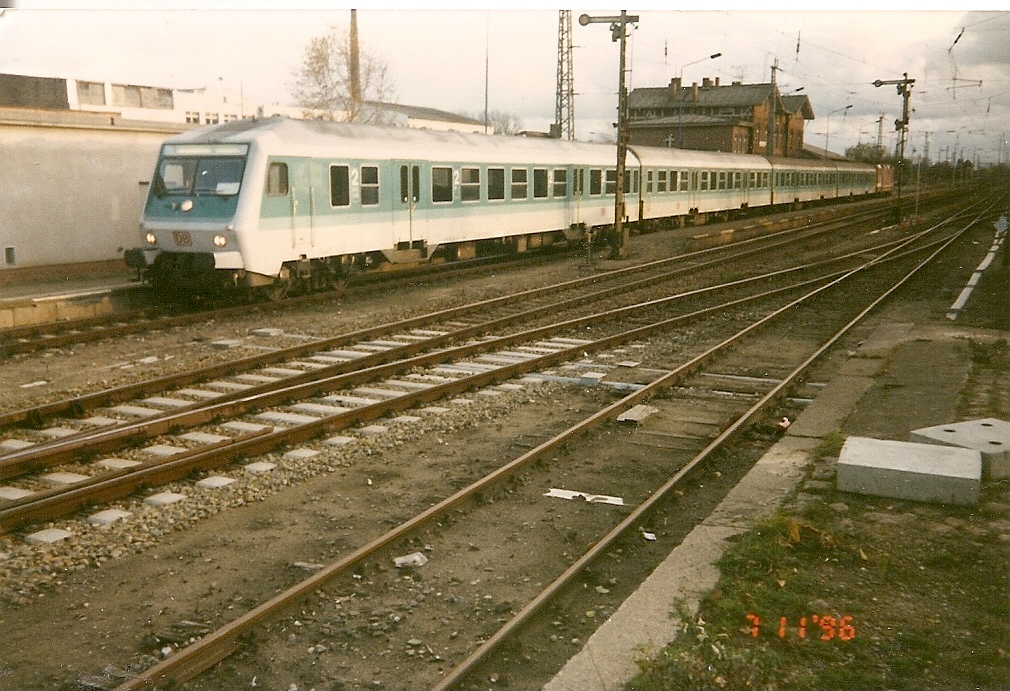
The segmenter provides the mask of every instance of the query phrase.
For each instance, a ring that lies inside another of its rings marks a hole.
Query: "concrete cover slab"
[[[162,457],[166,457],[182,453],[188,450],[183,447],[177,447],[165,444],[159,444],[144,448],[143,451],[148,454]]]
[[[982,454],[974,450],[852,436],[848,438],[842,448],[837,468],[837,487],[841,491],[919,501],[968,505],[977,503],[982,477]]]
[[[299,448],[286,452],[283,456],[284,459],[297,460],[301,460],[311,458],[319,454],[319,452],[313,449],[305,448]]]
[[[221,427],[242,433],[250,433],[259,432],[269,427],[270,426],[240,421],[229,421],[231,422],[222,423]]]
[[[248,472],[255,474],[260,474],[268,472],[276,467],[276,464],[267,462],[256,462],[245,465],[244,469]]]
[[[6,440],[0,441],[0,449],[7,451],[17,451],[37,445],[33,442],[17,439],[8,439]]]
[[[136,466],[142,464],[138,461],[114,458],[105,458],[96,462],[97,465],[109,470],[120,470]]]
[[[917,429],[912,431],[910,437],[911,442],[945,445],[977,450],[981,453],[983,464],[983,476],[987,479],[1005,479],[1010,477],[1010,422],[994,418],[988,418]]]
[[[231,437],[201,432],[191,432],[180,435],[179,438],[185,440],[203,444],[214,444],[228,440]]]
[[[33,492],[29,490],[15,487],[4,486],[0,488],[0,500],[16,500],[33,494]]]

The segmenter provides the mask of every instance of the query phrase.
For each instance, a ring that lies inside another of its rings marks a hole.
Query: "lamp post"
[[[681,90],[683,87],[683,75],[685,67],[721,57],[721,52],[717,52],[706,57],[685,64],[681,66],[678,77],[678,91],[677,95],[678,101],[678,148],[683,148],[682,133],[683,98],[681,98]]]
[[[828,147],[829,136],[830,116],[835,113],[844,111],[847,115],[847,110],[854,107],[850,104],[844,107],[834,110],[827,114],[826,119],[825,144],[825,158],[827,158],[829,152]],[[845,116],[843,114],[843,119]]]
[[[606,16],[594,17],[584,14],[579,17],[579,25],[586,26],[591,23],[609,23],[612,33],[612,42],[620,42],[619,74],[618,120],[615,204],[615,219],[614,228],[617,238],[611,259],[626,258],[629,241],[629,230],[624,225],[624,185],[627,144],[627,97],[625,84],[627,23],[637,23],[640,18],[636,15],[628,15],[623,9],[619,16]]]

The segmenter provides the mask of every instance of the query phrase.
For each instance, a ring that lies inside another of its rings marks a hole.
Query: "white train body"
[[[163,146],[141,221],[142,246],[127,253],[127,264],[143,270],[155,287],[184,290],[218,290],[226,286],[319,287],[340,279],[349,269],[464,258],[504,249],[518,251],[582,237],[583,230],[613,226],[616,185],[616,154],[614,146],[535,138],[490,136],[276,118],[235,122],[199,129],[170,138]],[[771,160],[755,156],[630,146],[626,159],[625,206],[627,223],[874,193],[877,173],[873,166],[813,161]]]

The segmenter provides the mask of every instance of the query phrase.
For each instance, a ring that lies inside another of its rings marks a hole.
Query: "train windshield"
[[[231,145],[212,148],[208,145],[198,146],[171,145],[164,148],[154,182],[154,190],[157,195],[233,196],[239,192],[245,165],[246,146]]]

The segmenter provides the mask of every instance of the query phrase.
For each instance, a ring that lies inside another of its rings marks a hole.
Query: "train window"
[[[487,195],[489,200],[505,200],[505,172],[503,168],[490,168],[487,170],[488,184],[488,188]]]
[[[592,169],[590,172],[589,195],[596,196],[602,194],[602,169]]]
[[[513,200],[528,199],[528,171],[523,168],[513,168],[511,172],[511,197]]]
[[[656,191],[659,192],[667,192],[667,171],[663,170],[664,171],[658,171],[658,175]]]
[[[709,171],[701,171],[700,176],[700,183],[698,189],[704,191],[709,189]]]
[[[547,198],[549,190],[548,179],[548,169],[534,169],[533,182],[533,194],[534,198]]]
[[[606,174],[605,188],[604,192],[609,195],[616,194],[617,184],[617,174],[616,169],[607,169]]]
[[[378,205],[379,201],[379,179],[378,168],[375,166],[362,166],[361,171],[361,204],[364,206]]]
[[[720,171],[718,174],[718,189],[723,190],[727,189],[727,171]]]
[[[419,199],[420,177],[420,171],[419,166],[415,165],[411,167],[412,176],[408,177],[408,166],[402,165],[400,169],[400,197],[402,203],[406,204],[409,198],[416,203]]]
[[[461,169],[461,200],[465,202],[468,201],[480,201],[480,168],[467,168],[465,167]]]
[[[653,183],[654,171],[646,171],[646,185],[645,192],[651,194],[653,191]]]
[[[742,189],[742,172],[738,171],[733,172],[733,189]]]
[[[432,191],[432,203],[453,202],[452,168],[448,167],[441,167],[433,166],[431,171]]]
[[[689,187],[689,171],[681,170],[679,173],[679,191],[688,191]]]
[[[330,168],[330,203],[332,207],[338,207],[349,206],[350,201],[349,166],[342,166],[332,165]]]
[[[561,168],[553,170],[553,191],[552,193],[555,198],[563,198],[567,196],[567,169]]]

